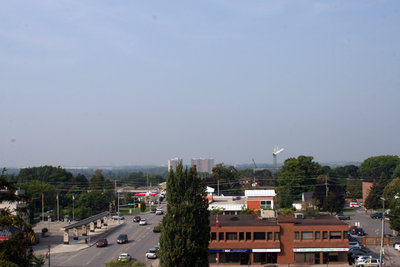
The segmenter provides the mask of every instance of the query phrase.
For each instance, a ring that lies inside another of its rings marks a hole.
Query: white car
[[[155,248],[151,248],[146,254],[146,258],[151,259],[149,258],[154,259],[158,258],[157,257],[156,252],[157,254],[157,249]]]
[[[163,215],[163,213],[164,213],[162,209],[157,209],[155,213],[157,215]]]
[[[127,253],[121,253],[119,256],[118,261],[120,261],[124,262],[132,260],[132,257]]]
[[[381,267],[380,264],[379,259],[375,258],[370,258],[366,259],[363,261],[361,261],[357,263],[356,262],[356,266],[375,267]],[[382,259],[382,266],[384,266],[384,262]]]
[[[372,257],[368,255],[365,255],[361,256],[357,256],[359,257],[355,258],[354,262],[357,266],[357,264],[365,261],[366,260],[371,258]]]
[[[146,219],[142,219],[139,221],[139,225],[147,225],[147,220]]]

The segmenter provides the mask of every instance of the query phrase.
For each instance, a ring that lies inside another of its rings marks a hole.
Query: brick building
[[[226,265],[227,264],[252,264],[256,265],[275,264],[292,264],[296,265],[325,264],[329,263],[340,264],[347,264],[347,253],[349,246],[347,236],[349,226],[335,217],[328,215],[323,215],[308,217],[288,215],[280,215],[276,218],[261,218],[256,215],[211,215],[210,220],[210,228],[211,226],[209,249],[210,253],[209,260],[210,264]]]

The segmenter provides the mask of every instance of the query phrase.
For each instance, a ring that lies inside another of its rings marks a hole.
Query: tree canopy
[[[398,156],[390,155],[384,155],[382,156],[376,156],[368,158],[362,162],[359,168],[359,171],[363,179],[370,180],[377,179],[383,175],[388,178],[392,178],[395,169],[400,163],[400,159]]]
[[[323,169],[318,163],[313,161],[313,157],[309,156],[303,156],[303,155],[296,158],[290,158],[286,159],[280,171],[278,178],[278,186],[277,190],[278,196],[278,205],[282,208],[292,207],[291,206],[294,200],[301,199],[301,193],[304,192],[314,191],[315,186],[316,182],[316,178],[323,173]]]

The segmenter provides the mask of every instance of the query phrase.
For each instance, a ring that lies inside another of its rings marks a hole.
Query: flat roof
[[[240,214],[240,215],[210,215],[210,226],[216,226],[216,222],[217,216],[218,216],[219,225],[222,226],[254,226],[273,225],[277,225],[277,220],[275,219],[261,219],[258,215],[250,214]]]
[[[348,225],[348,224],[340,220],[334,216],[333,215],[323,214],[318,214],[316,215],[302,215],[305,217],[301,218],[297,218],[296,219],[294,215],[279,215],[278,218],[279,223],[293,223],[296,225]]]

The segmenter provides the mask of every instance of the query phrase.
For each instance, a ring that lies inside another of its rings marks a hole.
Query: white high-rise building
[[[191,166],[192,166],[196,165],[197,171],[197,172],[212,173],[212,169],[214,166],[214,159],[212,158],[209,159],[205,158],[193,158],[191,161]]]
[[[175,172],[176,172],[176,168],[179,163],[182,162],[182,159],[180,159],[177,157],[169,160],[168,161],[168,173],[171,169]]]

